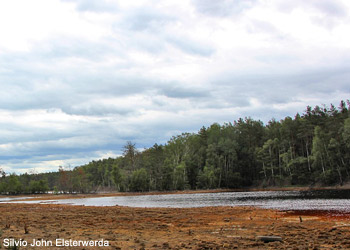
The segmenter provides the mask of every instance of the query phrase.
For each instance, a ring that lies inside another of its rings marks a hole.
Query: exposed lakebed
[[[80,205],[91,206],[114,206],[145,207],[149,208],[154,207],[181,208],[217,206],[254,206],[264,208],[283,210],[315,210],[338,211],[344,213],[350,213],[350,190],[312,190],[308,191],[268,191],[246,192],[232,192],[210,193],[174,194],[148,195],[124,196],[100,197],[79,198],[69,199],[45,200],[31,200],[19,201],[0,198],[0,202],[23,203],[60,204]]]

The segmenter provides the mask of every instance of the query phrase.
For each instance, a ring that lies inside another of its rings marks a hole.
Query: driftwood
[[[282,241],[282,237],[276,236],[257,236],[257,240],[260,240],[264,242],[264,243],[278,241]]]

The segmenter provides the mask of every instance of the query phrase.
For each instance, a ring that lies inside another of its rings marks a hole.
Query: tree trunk
[[[311,172],[311,168],[309,156],[308,146],[308,142],[306,140],[306,151],[307,155],[308,167],[309,172]]]
[[[274,169],[272,160],[272,156],[271,147],[269,147],[270,162],[271,170],[272,178],[274,178]]]

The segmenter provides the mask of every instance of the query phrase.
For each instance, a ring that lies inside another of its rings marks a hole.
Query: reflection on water
[[[283,210],[334,210],[346,212],[350,212],[350,190],[318,190],[316,191],[271,191],[249,192],[234,192],[212,193],[180,194],[154,195],[126,196],[86,198],[57,200],[35,201],[14,201],[12,202],[25,203],[66,204],[92,206],[112,206],[149,207],[165,207],[182,208],[212,206],[253,206]]]

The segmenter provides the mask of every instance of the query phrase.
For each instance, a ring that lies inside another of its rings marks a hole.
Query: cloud
[[[324,27],[328,29],[331,29],[337,25],[342,19],[347,18],[348,14],[348,6],[344,5],[344,1],[320,0],[312,0],[307,2],[298,0],[291,2],[281,1],[277,1],[277,5],[279,10],[289,13],[297,9],[306,10],[308,11],[310,16],[312,17],[312,21],[316,24]]]
[[[0,165],[8,172],[25,172],[35,168],[38,172],[57,170],[58,166],[77,165],[102,157],[119,155],[126,141],[131,140],[140,148],[165,143],[171,136],[185,132],[196,132],[202,126],[208,126],[215,122],[223,123],[247,116],[266,122],[273,117],[277,119],[303,111],[307,105],[336,104],[342,99],[349,99],[350,90],[348,86],[350,55],[348,51],[350,21],[347,14],[350,7],[346,1],[252,1],[225,0],[219,1],[106,1],[55,0],[49,4],[42,0],[36,0],[29,4],[22,0],[15,0],[10,3],[0,2],[0,29],[2,36],[0,43]]]
[[[118,5],[116,1],[96,0],[64,0],[62,1],[70,2],[74,3],[76,5],[76,9],[79,11],[86,12],[98,12],[96,13],[104,12],[108,12],[113,13],[118,10]]]
[[[345,5],[340,1],[328,0],[315,0],[308,2],[315,8],[316,8],[321,11],[328,16],[339,17],[346,17],[348,13],[348,12]]]
[[[123,20],[122,25],[125,25],[129,29],[136,31],[152,30],[155,31],[160,30],[170,24],[176,21],[176,18],[172,16],[163,13],[154,8],[144,7],[140,8],[134,9],[125,14],[125,18]]]
[[[206,45],[201,41],[191,41],[190,39],[182,37],[170,37],[166,39],[168,42],[178,48],[185,53],[197,55],[207,57],[211,56],[215,51],[214,50],[210,45]]]
[[[297,0],[292,2],[288,2],[280,0],[274,2],[276,2],[276,7],[281,11],[290,12],[297,8],[304,9],[308,9],[312,8],[319,11],[325,15],[329,17],[329,16],[338,17],[344,17],[346,16],[348,11],[344,1],[334,0],[311,0],[306,2],[301,0]]]
[[[176,85],[178,84],[174,83],[172,85],[168,84],[168,88],[162,87],[158,88],[159,90],[159,94],[163,94],[168,97],[175,98],[183,99],[190,98],[206,98],[210,97],[210,92],[209,94],[206,90],[196,89],[188,87],[181,87]]]
[[[254,0],[222,0],[218,1],[204,0],[194,0],[192,1],[198,11],[201,13],[209,15],[223,17],[227,17],[232,15],[236,15],[241,13],[245,10],[253,6],[254,2],[257,2]]]

